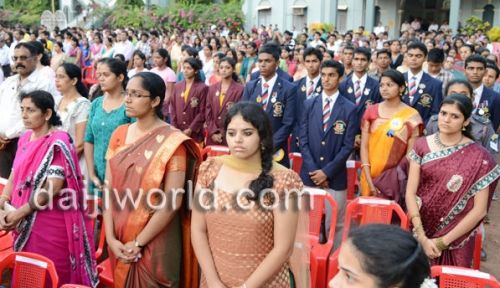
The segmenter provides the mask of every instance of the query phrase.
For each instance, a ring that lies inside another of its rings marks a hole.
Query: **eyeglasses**
[[[12,56],[12,59],[14,62],[19,60],[20,61],[25,61],[33,57],[34,56]]]
[[[137,91],[134,90],[128,91],[126,89],[125,93],[125,97],[129,97],[133,99],[149,98],[150,96],[151,95],[146,95],[142,94]]]

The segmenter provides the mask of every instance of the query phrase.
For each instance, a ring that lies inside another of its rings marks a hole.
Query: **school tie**
[[[360,80],[356,80],[355,83],[355,99],[356,105],[358,105],[360,101],[362,93],[361,88],[361,82]]]
[[[328,127],[328,122],[330,118],[331,113],[330,104],[330,98],[325,98],[325,102],[323,108],[323,129],[325,133]]]
[[[264,111],[265,109],[266,111],[269,95],[269,84],[267,83],[265,83],[263,84],[264,90],[261,95],[261,99]]]
[[[315,81],[311,80],[310,79],[309,84],[310,85],[307,92],[307,98],[308,100],[311,96],[314,90],[314,82]]]
[[[414,96],[416,94],[417,90],[416,80],[417,78],[416,76],[412,76],[409,85],[409,98],[410,106],[413,102]]]

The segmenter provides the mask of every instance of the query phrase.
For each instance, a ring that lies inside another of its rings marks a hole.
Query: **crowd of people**
[[[417,287],[429,277],[429,264],[471,267],[475,236],[487,214],[500,174],[498,162],[500,111],[499,50],[479,31],[473,35],[450,35],[447,30],[420,31],[411,27],[392,40],[384,30],[369,34],[362,29],[345,33],[319,31],[296,33],[263,26],[238,34],[212,25],[211,29],[169,32],[126,29],[87,30],[79,28],[49,31],[43,26],[34,30],[0,27],[0,116],[0,177],[9,179],[0,198],[0,230],[13,231],[14,250],[41,253],[54,261],[61,282],[96,286],[98,282],[94,252],[94,226],[86,200],[99,200],[115,287],[198,287],[288,287],[305,287],[308,267],[303,266],[308,245],[296,245],[307,232],[307,213],[289,207],[290,201],[300,204],[306,196],[291,192],[310,187],[325,189],[338,203],[334,250],[340,247],[346,202],[348,159],[361,161],[359,195],[392,199],[406,209],[415,237],[394,227],[372,226],[355,231],[342,245],[339,262],[340,272],[331,282],[332,287],[344,287],[355,282],[361,287]],[[202,160],[201,148],[212,145],[228,146],[229,155]],[[289,152],[300,152],[303,162],[300,171],[289,170]],[[376,253],[395,255],[382,263],[375,263]],[[325,224],[323,239],[333,228]],[[335,215],[327,209],[325,223]],[[194,195],[177,191],[187,191],[195,184]],[[419,273],[404,274],[410,267]],[[385,245],[393,240],[402,246]]]

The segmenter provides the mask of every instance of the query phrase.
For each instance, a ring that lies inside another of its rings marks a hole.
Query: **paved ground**
[[[500,200],[492,201],[489,214],[489,224],[485,224],[486,234],[486,239],[485,246],[488,256],[487,261],[481,262],[481,270],[489,273],[493,275],[498,279],[500,279]],[[500,189],[497,189],[498,194]]]

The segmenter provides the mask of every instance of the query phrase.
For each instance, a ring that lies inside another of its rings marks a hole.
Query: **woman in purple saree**
[[[65,132],[53,128],[61,123],[59,118],[54,112],[54,101],[51,95],[44,91],[34,91],[21,96],[21,107],[24,124],[28,131],[20,138],[11,176],[0,198],[0,229],[13,231],[14,241],[13,246],[14,250],[41,254],[54,262],[59,278],[59,285],[68,283],[81,284],[96,287],[98,282],[95,266],[93,235],[90,219],[84,211],[83,184],[77,155],[70,136]]]
[[[433,265],[449,265],[467,267],[471,267],[474,244],[473,240],[479,226],[487,212],[500,172],[500,168],[495,161],[485,149],[473,141],[468,128],[473,107],[469,98],[460,94],[452,94],[443,101],[438,118],[439,132],[429,136],[418,139],[413,149],[410,153],[410,169],[406,197],[406,202],[414,232],[430,259]]]

